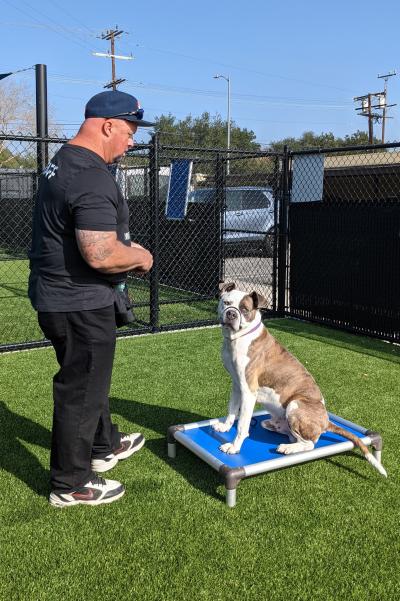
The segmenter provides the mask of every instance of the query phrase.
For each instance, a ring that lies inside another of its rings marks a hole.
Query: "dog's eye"
[[[242,309],[242,314],[246,316],[247,315],[249,314],[249,310],[245,309]]]
[[[229,301],[223,301],[224,306],[229,306],[230,305]]]

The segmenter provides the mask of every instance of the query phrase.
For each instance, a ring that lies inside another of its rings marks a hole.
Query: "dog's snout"
[[[237,317],[237,311],[236,311],[232,309],[228,309],[226,312],[226,319],[230,321],[232,321],[236,319]]]

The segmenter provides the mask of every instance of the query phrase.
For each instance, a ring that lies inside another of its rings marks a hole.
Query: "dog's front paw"
[[[220,432],[227,432],[230,430],[231,426],[229,423],[221,422],[221,421],[212,425],[212,427],[215,431]]]
[[[234,454],[238,453],[240,449],[233,443],[225,443],[219,447],[222,452],[229,454]]]
[[[293,448],[292,450],[292,444],[281,444],[277,447],[276,452],[284,454],[291,454],[294,452],[295,452]]]

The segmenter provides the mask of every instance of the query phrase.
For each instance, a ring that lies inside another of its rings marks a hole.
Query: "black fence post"
[[[281,194],[279,210],[279,222],[278,245],[278,301],[277,312],[279,316],[284,316],[285,312],[286,296],[287,262],[288,217],[289,181],[289,163],[290,157],[288,147],[284,146],[283,156],[281,189]]]
[[[42,138],[48,138],[48,120],[47,97],[47,66],[44,64],[35,64],[36,88],[36,121],[37,137]],[[39,177],[48,162],[48,142],[37,142],[37,173]]]
[[[278,231],[275,225],[274,232],[272,267],[272,309],[275,314],[277,311],[277,283],[278,279],[277,276],[278,254]],[[278,213],[280,205],[280,198],[279,194],[280,186],[279,181],[281,156],[277,155],[274,158],[274,166],[272,186],[274,198],[274,223],[278,224]]]
[[[223,282],[225,275],[224,246],[223,242],[224,234],[225,197],[226,175],[226,161],[221,153],[217,153],[216,162],[216,170],[215,175],[216,179],[215,184],[216,192],[215,215],[216,239],[219,240],[218,250],[219,254],[219,282]]]
[[[150,220],[151,242],[151,250],[153,257],[153,266],[150,275],[150,325],[153,332],[159,331],[159,237],[159,220],[160,215],[159,198],[159,139],[157,131],[152,137],[151,144],[149,166],[150,200],[151,222]]]

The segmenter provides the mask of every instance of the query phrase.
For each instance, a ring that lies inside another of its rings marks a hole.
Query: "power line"
[[[67,39],[69,39],[75,42],[80,44],[82,47],[87,47],[89,46],[87,42],[83,40],[79,42],[70,36],[67,28],[66,28],[58,22],[56,21],[52,18],[46,13],[46,14],[37,9],[37,7],[32,7],[26,0],[22,0],[25,5],[26,6],[36,13],[40,14],[41,15],[53,23],[56,27],[61,28],[62,31],[66,32],[67,36]],[[83,42],[83,46],[82,44],[81,42]]]
[[[206,57],[196,57],[168,50],[151,47],[140,44],[136,44],[136,47],[142,48],[147,50],[179,56],[204,63],[207,62],[229,68],[256,74],[264,77],[275,78],[305,84],[309,86],[323,87],[351,93],[350,90],[327,84],[323,84],[312,81],[308,81],[296,78],[280,75],[262,72],[257,70],[247,68],[215,61]]]
[[[77,23],[82,26],[88,31],[90,36],[92,37],[96,37],[96,33],[88,28],[85,24],[80,21],[73,15],[66,10],[64,6],[60,5],[57,1],[53,0],[52,0],[52,4],[57,6],[58,9],[62,11]]]
[[[284,96],[270,96],[243,94],[236,93],[231,95],[236,102],[250,102],[262,104],[296,106],[304,108],[348,109],[350,102],[347,104],[332,104],[320,103],[316,100]],[[133,87],[162,92],[167,93],[171,93],[195,95],[218,98],[223,98],[224,94],[218,91],[197,89],[159,84],[155,83],[132,82],[129,87]],[[97,84],[102,83],[98,80],[82,79],[60,74],[49,74],[49,79],[57,79],[61,82],[80,84]]]
[[[13,28],[22,27],[38,29],[47,29],[51,31],[56,31],[56,27],[45,23],[39,22],[35,23],[25,22],[25,23],[20,21],[16,22],[4,21],[0,21],[0,27]],[[74,34],[96,37],[95,33],[91,34],[87,34],[81,29],[69,27],[61,26],[56,26],[61,30]],[[24,13],[29,17],[28,13]]]
[[[75,39],[70,36],[65,34],[51,26],[52,25],[47,25],[47,27],[65,39],[74,43],[86,49],[86,47],[79,41]],[[5,0],[5,2],[11,6],[11,7],[28,16],[35,21],[40,25],[43,25],[43,22],[39,20],[31,14],[19,6],[16,6],[9,1],[11,0]],[[37,9],[30,7],[32,11],[35,10],[35,12],[40,13]],[[57,27],[63,29],[58,23],[56,23]]]

